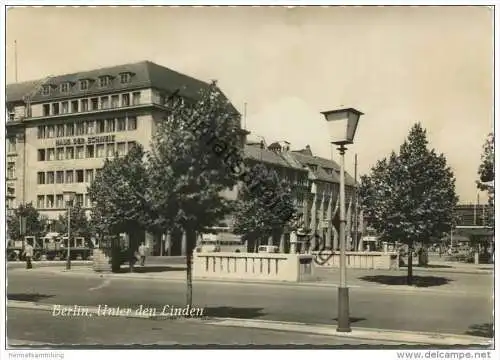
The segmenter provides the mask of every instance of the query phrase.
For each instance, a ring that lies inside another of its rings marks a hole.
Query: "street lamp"
[[[63,192],[68,213],[68,217],[67,224],[68,227],[67,232],[67,251],[66,270],[70,270],[71,268],[71,246],[70,237],[71,233],[70,229],[71,223],[71,209],[73,205],[73,201],[75,196],[75,192],[70,191],[67,191]]]
[[[337,332],[351,332],[349,313],[349,295],[346,278],[346,233],[345,229],[346,225],[345,206],[345,171],[344,156],[346,149],[345,145],[353,143],[354,136],[358,125],[359,117],[364,114],[354,108],[344,108],[344,109],[322,112],[327,122],[332,144],[337,145],[341,156],[340,171],[340,227],[339,231],[340,253],[340,282],[338,290],[338,313]]]
[[[263,157],[263,150],[265,146],[265,138],[262,136],[254,134],[257,137],[261,140],[259,144],[260,152],[260,160],[262,163]]]

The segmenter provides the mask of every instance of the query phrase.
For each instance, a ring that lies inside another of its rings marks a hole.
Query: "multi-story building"
[[[264,141],[254,142],[248,141],[245,146],[244,151],[245,163],[250,166],[257,164],[263,164],[266,168],[274,170],[280,179],[286,182],[291,190],[292,199],[296,213],[296,220],[300,223],[304,223],[306,214],[308,193],[309,192],[308,173],[301,165],[294,162],[289,161],[278,153],[267,147]],[[276,234],[267,242],[280,246],[282,251],[289,248],[290,228],[285,227],[284,232],[280,234]]]
[[[8,85],[6,94],[7,106],[7,171],[8,207],[13,208],[23,203],[31,203],[44,215],[54,220],[65,211],[63,192],[70,191],[77,193],[75,199],[84,209],[90,210],[90,200],[86,190],[102,167],[105,159],[119,155],[124,155],[137,143],[148,149],[157,123],[167,116],[165,104],[174,94],[184,100],[195,100],[200,90],[209,84],[145,60],[144,62],[135,63],[57,76],[51,76],[38,81]]]
[[[275,142],[269,146],[269,149],[278,154],[289,163],[296,167],[300,167],[304,169],[308,172],[308,190],[305,199],[305,204],[303,221],[304,227],[311,230],[312,234],[310,247],[313,248],[324,246],[336,249],[338,248],[339,211],[340,167],[335,161],[315,156],[314,156],[309,146],[301,150],[290,150],[290,144],[287,142]],[[355,181],[346,171],[345,176],[346,202],[346,214],[348,234],[349,241],[351,241],[351,232],[355,230],[352,223],[354,204],[354,197]]]
[[[64,211],[63,191],[76,191],[76,201],[85,208],[90,207],[87,188],[103,165],[105,159],[117,155],[124,155],[138,142],[148,149],[156,123],[166,117],[165,99],[173,92],[184,98],[194,98],[199,90],[207,86],[204,82],[194,79],[153,63],[146,61],[138,63],[51,77],[36,82],[7,85],[7,174],[9,191],[11,195],[10,206],[31,202],[44,215],[53,220]]]

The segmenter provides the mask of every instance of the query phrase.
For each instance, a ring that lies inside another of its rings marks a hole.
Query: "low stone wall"
[[[399,255],[395,252],[348,252],[346,254],[346,264],[347,268],[358,269],[375,269],[394,270],[399,269]],[[328,267],[339,268],[340,264],[340,253],[337,251],[324,251],[322,252],[313,252],[315,266],[322,267]]]
[[[294,282],[307,281],[313,279],[313,255],[289,254],[255,253],[220,253],[195,253],[193,260],[193,278],[216,279],[247,280],[280,281]]]

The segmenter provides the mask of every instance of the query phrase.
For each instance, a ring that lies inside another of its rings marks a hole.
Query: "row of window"
[[[99,88],[105,88],[111,85],[113,81],[113,77],[109,75],[103,75],[98,78],[99,82]],[[84,91],[89,89],[91,81],[95,81],[92,79],[80,79],[79,82],[79,90]],[[68,93],[73,85],[73,82],[65,82],[61,84],[60,83],[59,88],[61,93]],[[120,83],[125,84],[130,82],[132,74],[128,72],[123,72],[125,73],[120,73]],[[42,95],[50,95],[51,89],[58,86],[49,84],[42,86]]]
[[[16,176],[16,171],[15,162],[8,162],[7,167],[7,179],[14,179]]]
[[[37,195],[37,209],[62,209],[66,208],[64,201],[64,197],[63,194],[50,194],[46,195]],[[89,194],[76,194],[74,204],[83,207],[90,207],[91,202]]]
[[[11,136],[7,137],[7,152],[10,153],[15,153],[16,151],[16,137],[14,136]]]
[[[38,139],[78,136],[81,135],[88,135],[128,131],[133,131],[137,129],[137,118],[133,116],[128,116],[130,117],[122,118],[106,119],[82,121],[55,125],[40,125],[37,129],[37,135]]]
[[[43,116],[48,116],[84,112],[124,107],[140,105],[141,101],[141,92],[134,92],[132,93],[126,93],[108,96],[104,96],[68,101],[56,102],[44,104],[42,106],[43,112]]]
[[[132,147],[136,145],[136,142],[132,141],[130,142],[124,142],[101,144],[97,144],[51,148],[43,149],[38,149],[38,161],[44,161],[67,160],[91,158],[101,158],[114,157],[116,153],[119,156],[124,156]]]
[[[37,173],[37,184],[41,185],[48,184],[61,184],[84,183],[92,183],[95,177],[100,173],[101,169],[79,169],[75,170],[71,170],[51,171]]]

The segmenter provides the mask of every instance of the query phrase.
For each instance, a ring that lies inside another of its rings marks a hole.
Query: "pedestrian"
[[[26,261],[26,269],[32,269],[32,264],[33,250],[33,246],[28,242],[26,242],[24,251],[23,253],[25,257]]]
[[[147,247],[145,246],[144,242],[142,242],[138,250],[140,258],[140,262],[141,266],[145,266],[145,262],[146,256]]]

